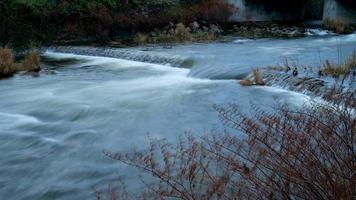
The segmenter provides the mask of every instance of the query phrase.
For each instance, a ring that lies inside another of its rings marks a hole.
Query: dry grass
[[[0,78],[4,78],[12,76],[15,73],[21,71],[33,72],[37,72],[40,71],[40,55],[38,52],[34,51],[29,51],[26,55],[24,61],[21,63],[15,63],[14,58],[14,54],[11,49],[7,48],[1,48],[0,51]]]
[[[214,41],[218,38],[219,34],[210,30],[211,31],[195,31],[197,32],[192,31],[189,27],[187,27],[182,23],[177,23],[174,28],[164,31],[156,31],[154,35],[155,36],[148,35],[150,34],[141,33],[137,33],[133,38],[133,42],[136,44],[140,45],[144,45],[150,43],[165,43],[188,42],[205,42]]]
[[[323,27],[329,30],[331,30],[335,32],[336,33],[342,34],[344,33],[348,33],[349,26],[344,20],[340,19],[334,19],[336,20],[330,19],[327,19],[323,20]]]
[[[348,76],[350,74],[351,70],[348,65],[340,65],[342,66],[335,64],[332,63],[328,60],[327,59],[324,65],[322,70],[321,75],[329,75],[335,78],[339,78],[340,76],[344,75]]]
[[[189,31],[185,26],[183,23],[178,23],[176,26],[175,32],[175,36],[178,42],[179,41],[190,41],[192,37],[190,32]]]
[[[11,49],[7,48],[0,48],[0,78],[3,77],[9,77],[13,75],[14,71],[14,55]]]
[[[104,152],[107,156],[120,162],[139,169],[153,177],[152,182],[144,182],[147,192],[130,196],[125,193],[117,192],[110,189],[108,195],[110,199],[182,199],[186,200],[241,199],[294,199],[303,200],[316,199],[333,200],[337,199],[350,200],[355,198],[356,192],[356,172],[355,154],[356,139],[354,130],[356,130],[356,122],[354,110],[349,108],[355,108],[355,94],[345,95],[336,99],[331,99],[331,104],[314,103],[314,106],[297,110],[284,105],[270,112],[254,107],[254,113],[246,115],[241,112],[238,106],[232,104],[224,107],[215,107],[225,127],[234,129],[243,135],[225,133],[225,134],[214,133],[198,139],[189,135],[180,139],[177,145],[169,144],[163,141],[150,140],[149,148],[145,151],[135,151],[131,153],[118,153]],[[99,192],[98,198],[104,196]]]
[[[260,70],[254,69],[253,72],[254,81],[256,85],[265,85],[265,84],[264,80],[263,80],[261,75],[259,71]]]
[[[325,76],[329,75],[335,78],[339,78],[343,76],[346,77],[350,75],[352,71],[355,71],[356,69],[356,51],[354,51],[352,55],[342,64],[335,64],[331,62],[328,60],[326,60],[319,74]]]
[[[145,34],[140,33],[136,33],[138,34],[135,34],[134,39],[134,43],[138,44],[139,45],[144,45],[148,43],[149,36]]]
[[[41,62],[40,58],[40,54],[36,51],[29,51],[26,55],[24,60],[22,64],[23,68],[23,71],[33,72],[37,72],[40,71],[40,62]]]
[[[260,71],[256,69],[254,69],[252,73],[252,77],[251,78],[247,78],[243,80],[238,81],[239,84],[243,86],[247,86],[258,85],[265,85],[265,83],[263,79],[262,78]]]

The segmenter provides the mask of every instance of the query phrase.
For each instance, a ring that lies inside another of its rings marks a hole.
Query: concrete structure
[[[342,4],[335,0],[323,0],[325,1],[324,6],[324,12],[323,19],[331,19],[335,20],[336,19],[340,19],[348,23],[351,23],[356,24],[356,9],[352,8],[349,7]]]
[[[289,15],[287,13],[287,16],[277,12],[268,12],[264,10],[262,6],[260,7],[256,6],[252,7],[246,6],[245,0],[228,0],[239,8],[237,12],[233,15],[232,20],[235,21],[239,21],[243,22],[248,21],[268,21],[293,20],[302,19],[305,11],[301,11],[299,14]],[[324,0],[324,10],[323,19],[341,19],[349,23],[356,23],[356,9],[351,8],[344,5],[340,3],[336,0]]]

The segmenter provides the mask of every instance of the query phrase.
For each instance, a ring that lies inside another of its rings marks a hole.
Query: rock
[[[298,69],[296,68],[294,68],[293,72],[293,76],[297,76],[298,74]]]
[[[238,81],[239,84],[243,86],[252,86],[253,85],[253,81],[252,81],[248,79],[246,79]]]
[[[190,28],[192,32],[198,32],[200,26],[198,22],[195,21],[193,22],[189,25],[189,29]]]
[[[219,26],[212,24],[210,26],[210,32],[215,33],[221,33],[222,31],[222,30]]]
[[[158,34],[154,31],[151,31],[149,35],[152,37],[157,37]]]
[[[202,31],[204,32],[208,32],[209,30],[209,28],[205,26],[202,26]]]

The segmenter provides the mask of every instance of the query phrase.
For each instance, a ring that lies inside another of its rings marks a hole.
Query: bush
[[[149,149],[145,151],[136,151],[129,154],[105,152],[107,156],[126,164],[140,169],[155,178],[152,183],[145,182],[147,191],[143,193],[140,199],[281,199],[322,199],[329,200],[354,198],[356,181],[355,176],[355,141],[356,120],[353,108],[356,106],[355,93],[332,98],[330,103],[314,103],[312,107],[305,107],[300,110],[296,110],[286,106],[282,106],[270,112],[255,107],[255,113],[248,115],[243,114],[236,105],[216,107],[221,119],[225,126],[239,131],[243,135],[229,134],[215,134],[201,138],[196,138],[189,135],[180,139],[177,145],[168,144],[163,141],[157,141],[151,140]],[[110,189],[110,199],[118,199],[128,193],[116,193]],[[98,192],[98,197],[103,197],[102,193]],[[127,194],[124,199],[129,199]]]
[[[352,73],[351,72],[356,70],[356,51],[354,51],[352,55],[342,64],[336,64],[332,63],[328,60],[326,60],[323,67],[319,73],[321,75],[329,75],[335,78],[338,78],[342,76],[346,78],[348,76]]]
[[[38,52],[34,51],[31,51],[27,53],[24,60],[22,64],[22,70],[20,71],[36,72],[40,71],[40,54]]]
[[[38,52],[34,51],[30,51],[26,54],[23,62],[21,63],[15,63],[14,58],[14,54],[11,49],[7,48],[0,48],[0,78],[5,78],[10,77],[17,72],[23,71],[30,72],[36,72],[40,71],[40,55]]]
[[[252,75],[250,75],[246,78],[243,80],[238,81],[239,84],[243,86],[247,86],[258,85],[265,85],[265,83],[263,79],[259,70],[255,69],[254,69],[252,73]]]
[[[134,37],[134,42],[139,45],[143,45],[147,44],[148,40],[148,35],[140,33],[137,33]]]
[[[0,78],[4,78],[12,76],[14,72],[14,55],[11,49],[5,48],[0,48]]]
[[[183,23],[179,23],[176,25],[175,32],[175,36],[178,42],[179,41],[186,41],[191,39],[191,37],[190,33]]]
[[[350,31],[353,32],[350,29],[349,25],[343,20],[341,19],[334,19],[336,20],[330,19],[324,19],[323,22],[323,27],[326,29],[334,31],[336,33],[341,34],[350,33]]]

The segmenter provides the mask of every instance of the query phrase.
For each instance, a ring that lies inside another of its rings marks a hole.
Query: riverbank
[[[339,34],[348,34],[354,32],[356,26],[343,24],[340,22],[328,22],[328,26],[323,25],[322,22],[318,23],[291,23],[259,22],[227,23],[223,25],[219,25],[218,23],[210,23],[206,21],[199,22],[195,21],[188,24],[171,22],[166,26],[162,28],[157,28],[149,32],[140,32],[132,33],[124,36],[117,36],[115,40],[109,41],[105,46],[116,47],[121,47],[143,46],[149,44],[163,44],[170,45],[194,42],[202,43],[218,41],[226,37],[240,37],[252,39],[271,38],[290,39],[316,35]],[[102,46],[93,40],[87,39],[76,39],[72,40],[57,40],[52,44],[59,46],[66,46],[70,45],[79,46]],[[346,31],[340,31],[341,29]]]

